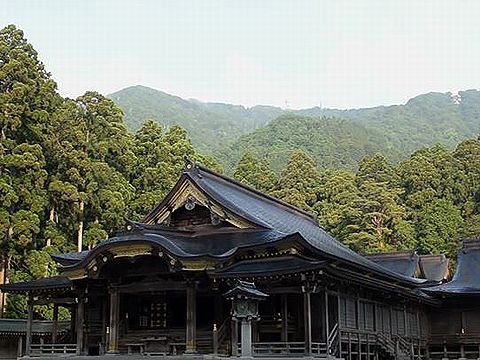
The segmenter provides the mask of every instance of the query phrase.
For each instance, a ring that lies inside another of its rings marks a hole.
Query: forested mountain
[[[358,163],[365,155],[380,152],[392,155],[391,146],[387,143],[387,139],[381,132],[374,129],[365,127],[362,123],[335,118],[319,117],[310,117],[300,116],[290,113],[281,116],[262,128],[243,136],[238,140],[229,144],[215,154],[216,159],[229,171],[236,163],[244,151],[248,150],[256,156],[267,161],[277,173],[283,168],[292,152],[296,149],[302,149],[313,155],[319,168],[343,168],[354,169]]]
[[[265,106],[258,106],[251,108],[246,108],[242,106],[218,103],[204,103],[194,100],[188,100],[143,86],[133,86],[108,95],[123,110],[125,123],[130,130],[134,132],[139,129],[143,122],[148,119],[152,119],[166,127],[174,124],[179,125],[186,129],[195,146],[200,150],[212,152],[229,140],[236,138],[240,135],[265,125],[269,121],[282,113],[282,109]]]
[[[417,96],[411,99],[406,104],[360,109],[342,110],[315,108],[297,111],[298,115],[315,116],[330,116],[357,121],[370,128],[374,128],[380,131],[389,138],[391,145],[396,148],[402,158],[407,154],[422,146],[437,143],[441,143],[452,149],[461,140],[476,134],[480,133],[480,91],[474,90],[460,91],[455,97],[450,93],[439,93],[433,92]]]
[[[236,105],[217,103],[204,103],[194,100],[185,100],[150,88],[134,86],[109,95],[124,110],[127,127],[134,131],[146,119],[154,119],[164,125],[178,124],[184,127],[198,149],[216,155],[228,172],[244,150],[249,148],[256,155],[267,159],[278,172],[285,163],[290,153],[297,148],[302,148],[313,154],[320,167],[355,168],[363,155],[379,151],[385,154],[389,160],[398,161],[422,146],[440,143],[451,149],[461,140],[480,133],[480,92],[475,90],[462,91],[453,97],[451,93],[429,93],[412,98],[405,105],[381,106],[372,108],[343,110],[320,108],[286,111],[278,107],[260,106],[249,108]],[[271,123],[278,116],[282,117]]]

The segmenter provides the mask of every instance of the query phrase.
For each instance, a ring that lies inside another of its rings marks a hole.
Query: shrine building
[[[51,256],[60,266],[60,275],[24,283],[5,284],[0,287],[4,293],[25,294],[28,298],[28,318],[24,337],[19,352],[27,356],[129,354],[256,358],[324,357],[351,360],[480,358],[480,241],[466,241],[459,253],[454,277],[449,281],[448,260],[443,256],[418,256],[414,251],[364,256],[349,249],[320,228],[312,215],[188,160],[175,186],[141,222],[128,221],[119,233],[88,251]],[[53,319],[51,331],[41,339],[33,332],[33,307],[37,304],[53,304]],[[68,308],[71,313],[70,328],[59,333],[58,307]]]

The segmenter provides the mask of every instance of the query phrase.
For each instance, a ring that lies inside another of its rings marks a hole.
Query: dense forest
[[[452,150],[460,141],[477,135],[480,131],[480,91],[473,90],[461,91],[455,95],[448,93],[428,93],[412,98],[405,104],[361,109],[339,110],[317,107],[309,109],[287,111],[277,107],[267,106],[256,106],[249,108],[236,105],[217,103],[204,103],[193,100],[187,100],[142,86],[134,86],[109,95],[125,113],[124,119],[128,128],[135,132],[146,119],[153,119],[164,125],[178,124],[185,128],[195,147],[199,150],[215,156],[227,173],[231,172],[244,151],[248,149],[258,157],[267,160],[278,174],[285,165],[290,153],[296,149],[302,149],[310,153],[322,169],[333,168],[354,170],[363,156],[380,152],[395,163],[408,157],[410,153],[423,146],[429,146],[439,143]]]
[[[3,277],[9,281],[22,281],[56,274],[56,266],[50,259],[50,253],[78,251],[90,248],[112,235],[123,226],[125,218],[139,220],[163,197],[176,180],[183,166],[185,156],[220,171],[218,161],[197,151],[184,128],[166,121],[162,124],[152,121],[143,122],[133,134],[127,130],[122,110],[109,98],[91,91],[73,100],[59,95],[56,84],[22,31],[11,25],[0,31],[0,230]],[[283,140],[293,139],[282,149],[280,142],[270,144],[273,153],[281,151],[288,160],[284,166],[278,161],[274,170],[264,156],[255,156],[256,148],[244,151],[242,147],[234,154],[240,161],[231,164],[233,177],[244,183],[316,214],[319,224],[345,244],[360,252],[372,252],[415,248],[421,253],[447,253],[450,257],[454,254],[461,238],[480,236],[480,140],[474,138],[460,142],[453,150],[438,144],[416,150],[399,163],[391,163],[377,140],[382,135],[353,120],[340,120],[324,117],[300,117],[287,114],[266,126],[278,127]],[[6,316],[22,318],[25,314],[25,299],[19,296],[8,296]],[[288,124],[293,118],[297,127],[310,136],[296,140],[297,135],[289,132]],[[50,317],[50,309],[43,307],[35,307],[36,317]],[[360,162],[356,169],[346,162],[346,157],[353,157]],[[473,101],[468,111],[477,116],[474,110],[479,103]],[[328,161],[318,163],[318,157],[324,155]],[[322,139],[313,129],[328,135]],[[350,140],[337,146],[346,137]],[[300,141],[311,147],[300,146]]]

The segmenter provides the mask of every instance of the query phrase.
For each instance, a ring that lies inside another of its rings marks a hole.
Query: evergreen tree
[[[278,185],[278,189],[272,194],[276,197],[293,205],[308,211],[313,211],[312,207],[315,203],[317,199],[317,191],[319,179],[319,174],[312,157],[301,150],[296,150],[290,157],[286,166],[282,173]]]
[[[131,212],[133,219],[139,220],[148,213],[163,196],[169,191],[176,181],[184,165],[184,157],[187,156],[193,160],[220,171],[218,165],[210,158],[199,154],[194,150],[193,146],[188,138],[185,130],[178,126],[173,126],[165,133],[158,123],[150,120],[144,123],[135,135],[133,143],[133,151],[138,161],[130,178],[131,182],[135,189],[135,194],[130,206]]]
[[[320,173],[318,191],[318,202],[314,205],[314,209],[318,216],[319,224],[340,241],[345,241],[350,232],[347,226],[353,222],[353,219],[359,218],[360,214],[356,205],[359,201],[360,195],[357,188],[355,174],[349,171],[335,170],[327,170]]]
[[[250,151],[246,151],[238,163],[233,173],[233,177],[239,181],[260,191],[266,193],[270,193],[276,185],[276,178],[275,174],[266,161],[259,161]]]
[[[44,223],[48,198],[46,188],[48,173],[45,152],[46,134],[51,132],[50,120],[61,99],[56,92],[56,85],[38,58],[37,53],[24,37],[22,31],[11,25],[0,30],[0,194],[0,235],[3,241],[2,245],[0,282],[5,280],[5,267],[9,268],[9,278],[14,281],[16,277],[26,280],[36,277],[38,274],[28,261],[37,247],[43,252],[43,239]],[[7,305],[17,300],[12,296]]]
[[[420,251],[437,253],[448,250],[450,255],[454,255],[452,242],[458,244],[463,221],[460,216],[460,208],[465,198],[465,175],[458,160],[447,150],[441,146],[437,145],[430,148],[423,148],[413,153],[408,160],[403,161],[398,168],[401,184],[405,190],[403,198],[408,210],[408,218],[415,226],[415,236]],[[451,229],[446,232],[446,228]]]
[[[364,252],[378,252],[410,248],[414,247],[413,230],[410,223],[406,219],[406,210],[400,203],[400,195],[404,192],[397,184],[397,178],[393,166],[380,154],[362,159],[356,178],[356,184],[359,195],[353,205],[359,216],[351,219],[351,223],[346,226],[349,232],[344,241],[357,251]]]
[[[480,139],[473,139],[469,140],[465,140],[459,144],[453,154],[454,158],[458,161],[463,172],[465,175],[464,194],[464,201],[461,207],[462,214],[465,221],[461,233],[462,237],[475,238],[480,238]]]

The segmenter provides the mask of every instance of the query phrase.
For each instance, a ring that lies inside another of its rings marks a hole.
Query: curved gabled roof
[[[293,237],[319,254],[322,260],[329,259],[353,266],[360,270],[412,287],[422,284],[426,280],[420,280],[394,272],[373,262],[349,249],[320,228],[313,216],[304,211],[242,184],[234,180],[194,163],[190,163],[172,190],[144,220],[143,224],[136,224],[133,231],[112,238],[100,244],[86,255],[70,256],[57,256],[56,258],[65,262],[71,261],[66,268],[78,268],[107,248],[121,244],[144,242],[158,245],[178,258],[228,258],[241,248],[264,246]],[[220,206],[228,212],[246,220],[250,224],[254,225],[257,229],[247,229],[229,228],[225,230],[200,234],[168,229],[159,225],[149,225],[145,223],[153,223],[157,213],[168,204],[168,199],[173,197],[180,186],[186,179],[212,202]]]
[[[419,263],[419,257],[415,251],[401,251],[397,252],[383,253],[378,253],[365,255],[368,259],[394,272],[410,277],[415,277],[418,269]]]
[[[463,248],[457,252],[457,264],[455,273],[451,281],[445,283],[437,286],[426,288],[423,290],[429,293],[441,295],[480,295],[480,240],[463,241]]]
[[[262,229],[247,229],[229,228],[226,230],[218,232],[199,233],[191,233],[182,231],[166,230],[162,228],[155,230],[155,226],[148,226],[144,229],[140,223],[138,228],[134,231],[111,238],[101,243],[76,262],[64,267],[64,269],[74,269],[86,265],[99,254],[117,246],[143,243],[159,247],[174,257],[181,259],[226,259],[233,256],[240,250],[276,245],[283,240],[287,240],[297,234],[292,234],[288,235],[274,230]]]
[[[195,163],[186,173],[192,181],[214,200],[226,207],[231,211],[244,217],[253,223],[257,223],[286,234],[299,233],[307,242],[324,255],[332,257],[341,261],[356,265],[372,272],[395,279],[398,281],[415,285],[421,284],[425,281],[396,273],[379,265],[356,253],[335,239],[324,230],[319,227],[313,216],[299,209],[257,191],[225,176],[216,173],[211,170]]]

